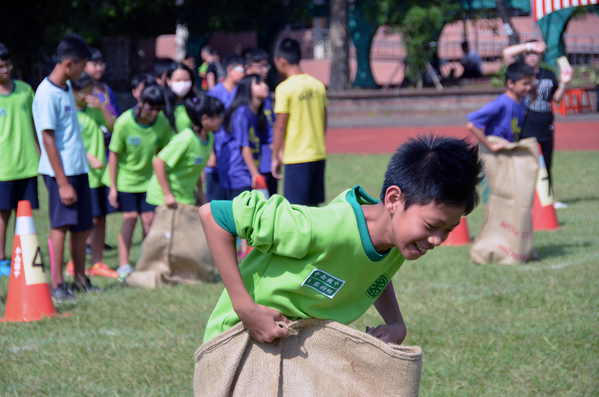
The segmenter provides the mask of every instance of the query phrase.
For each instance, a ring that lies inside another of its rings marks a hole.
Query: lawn
[[[540,261],[513,267],[496,265],[478,266],[470,262],[469,247],[439,247],[417,262],[407,262],[393,279],[408,331],[405,344],[422,346],[424,353],[421,396],[599,396],[599,232],[599,190],[596,173],[599,168],[599,156],[593,152],[557,152],[555,159],[554,177],[557,198],[570,206],[557,212],[562,228],[556,231],[534,233]],[[103,288],[103,292],[84,296],[75,302],[56,306],[58,311],[72,313],[72,317],[27,323],[0,324],[0,396],[137,396],[192,396],[193,354],[201,343],[206,321],[223,287],[221,283],[186,286],[149,291],[127,288],[112,279],[93,278],[93,283]],[[378,196],[389,155],[331,155],[327,163],[327,201],[354,184],[362,184],[371,195]],[[40,181],[41,208],[34,216],[46,264],[48,229],[46,191]],[[107,242],[115,247],[121,220],[118,214],[109,217]],[[372,309],[351,326],[361,329],[382,322],[377,313]],[[483,222],[483,207],[479,206],[468,218],[471,234],[475,234]],[[4,314],[8,277],[0,280],[0,317]],[[113,269],[118,265],[117,251],[107,251],[104,259]],[[131,256],[138,256],[141,233],[138,227]],[[12,236],[8,236],[8,252],[12,246]]]

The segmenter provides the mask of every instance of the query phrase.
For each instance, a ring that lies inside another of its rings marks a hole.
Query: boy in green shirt
[[[477,148],[463,140],[431,136],[416,138],[401,146],[393,156],[387,170],[379,202],[371,197],[359,186],[344,192],[325,207],[320,208],[289,204],[283,197],[276,195],[267,200],[257,191],[245,192],[232,201],[213,201],[200,208],[200,215],[208,244],[226,289],[221,296],[207,324],[204,342],[208,341],[239,322],[243,322],[253,337],[263,343],[288,334],[278,323],[303,318],[330,319],[347,325],[357,319],[373,304],[387,324],[367,331],[386,342],[402,343],[407,331],[396,298],[391,279],[405,260],[416,260],[443,242],[460,221],[462,215],[470,213],[478,202],[476,187],[480,180],[481,166]],[[236,261],[235,236],[245,239],[254,248],[239,266]]]
[[[102,180],[104,184],[110,187],[108,197],[109,203],[112,207],[122,209],[124,222],[118,239],[120,267],[116,270],[121,278],[126,277],[132,270],[129,260],[129,252],[133,233],[138,217],[141,217],[145,239],[154,217],[155,206],[146,202],[146,193],[149,181],[153,173],[152,162],[156,154],[168,144],[170,138],[169,123],[161,111],[165,103],[162,89],[156,84],[145,85],[137,107],[125,112],[116,120],[110,145],[108,172],[105,172]]]
[[[105,242],[106,216],[108,211],[106,186],[102,182],[106,161],[103,127],[108,131],[113,131],[115,120],[107,107],[94,93],[94,81],[91,76],[84,72],[79,79],[71,83],[73,89],[77,111],[77,116],[90,169],[88,175],[91,196],[93,221],[94,225],[88,241],[91,245],[92,267],[88,270],[91,275],[117,278],[118,274],[101,261]],[[74,275],[73,263],[69,262],[65,273]]]
[[[0,157],[6,166],[0,167],[0,276],[10,276],[11,262],[5,255],[5,242],[7,226],[13,209],[17,208],[18,200],[28,200],[34,209],[39,208],[38,200],[37,179],[40,147],[38,143],[33,124],[32,106],[34,95],[32,88],[26,83],[9,78],[12,68],[10,53],[4,45],[0,42]]]

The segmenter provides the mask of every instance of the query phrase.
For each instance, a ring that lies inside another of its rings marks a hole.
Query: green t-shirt
[[[93,155],[101,161],[104,167],[100,169],[93,169],[90,164],[88,175],[90,188],[97,188],[103,186],[102,179],[106,166],[106,157],[103,130],[101,130],[101,126],[106,126],[104,118],[100,110],[93,108],[87,107],[82,110],[77,109],[77,115],[79,124],[86,153]]]
[[[169,143],[158,155],[165,163],[165,168],[169,185],[172,192],[177,202],[185,204],[195,204],[194,189],[200,179],[201,173],[207,162],[214,144],[214,140],[212,132],[208,134],[208,141],[202,141],[193,130],[188,128],[182,131],[173,137]],[[149,204],[156,205],[164,205],[164,197],[162,189],[155,174],[153,174],[148,185],[146,200]]]
[[[174,115],[175,113],[175,122],[176,132],[178,133],[188,128],[193,128],[193,123],[189,117],[184,104],[178,104],[175,108]]]
[[[0,167],[0,181],[9,181],[29,178],[37,176],[38,172],[39,158],[36,147],[36,134],[33,127],[32,107],[34,95],[32,88],[26,83],[16,80],[12,80],[14,87],[12,92],[7,95],[0,95],[0,157],[3,163],[10,166]]]
[[[256,303],[276,309],[289,319],[309,318],[330,319],[347,325],[361,316],[376,300],[403,263],[404,258],[395,247],[380,255],[372,244],[361,205],[377,203],[359,185],[344,192],[325,207],[320,208],[291,205],[280,195],[274,195],[267,201],[259,191],[244,192],[232,201],[211,201],[211,208],[214,218],[222,227],[244,239],[254,248],[239,266],[245,286]],[[204,343],[238,323],[239,319],[234,311],[228,293],[224,290],[207,324]]]
[[[168,144],[170,138],[169,129],[169,122],[161,111],[152,125],[140,125],[134,118],[134,108],[120,115],[115,122],[109,150],[118,154],[117,190],[121,192],[136,193],[146,192],[149,181],[153,173],[152,161],[157,153]],[[106,186],[110,186],[109,169],[104,174],[102,181]]]

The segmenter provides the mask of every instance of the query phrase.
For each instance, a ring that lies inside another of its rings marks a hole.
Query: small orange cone
[[[466,217],[462,217],[459,224],[449,235],[446,241],[441,245],[448,246],[458,246],[470,244],[471,242],[468,225]]]
[[[549,179],[548,174],[540,146],[539,144],[539,171],[537,179],[535,196],[533,204],[532,216],[533,220],[533,231],[546,230],[555,230],[559,228],[559,224],[554,206],[555,201],[552,193],[552,189],[549,183]]]
[[[52,300],[49,286],[47,282],[40,248],[29,201],[20,201],[18,205],[13,249],[12,262],[6,305],[5,317],[0,322],[21,322],[36,321],[46,317],[53,317],[57,316]]]
[[[266,199],[269,199],[269,193],[265,178],[263,175],[259,175],[256,179],[254,190],[258,190],[258,191],[262,192]]]

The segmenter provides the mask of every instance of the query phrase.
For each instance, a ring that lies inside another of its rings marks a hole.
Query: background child
[[[224,67],[226,68],[227,74],[223,82],[218,84],[208,92],[208,95],[219,99],[223,104],[226,110],[230,106],[236,94],[237,85],[245,76],[244,61],[242,57],[236,54],[230,54],[223,61]],[[206,177],[206,195],[208,201],[225,198],[225,192],[219,180],[218,167],[216,159],[222,146],[229,138],[227,134],[222,127],[213,134],[215,140],[213,154],[205,169]]]
[[[284,196],[293,204],[316,206],[324,200],[324,178],[326,151],[324,138],[327,122],[327,106],[326,89],[319,80],[303,72],[299,64],[301,57],[301,46],[296,40],[285,38],[278,42],[275,49],[274,63],[277,69],[286,79],[275,90],[275,109],[276,117],[273,139],[271,173],[280,180],[281,164],[285,164]],[[285,139],[284,153],[281,159],[280,150]]]
[[[116,270],[121,278],[126,277],[132,270],[129,260],[129,252],[133,233],[138,217],[141,217],[144,239],[149,230],[154,216],[155,206],[146,203],[146,193],[149,181],[152,175],[152,161],[157,153],[167,145],[170,136],[168,120],[161,112],[164,102],[162,90],[157,84],[145,86],[138,107],[127,111],[116,120],[112,139],[109,149],[109,170],[104,174],[103,181],[110,189],[108,197],[109,204],[115,208],[120,208],[123,213],[123,224],[118,241],[120,267]]]
[[[44,176],[49,198],[50,238],[52,246],[54,266],[52,273],[52,297],[59,300],[74,299],[73,290],[97,290],[84,275],[86,239],[93,226],[87,159],[76,114],[76,106],[69,80],[77,80],[83,71],[90,52],[84,40],[79,35],[67,35],[60,40],[56,54],[57,63],[49,76],[44,79],[37,89],[33,104],[33,115],[41,150],[41,154],[38,172]],[[63,258],[66,233],[70,230],[71,257],[74,263],[75,284],[69,287],[63,280]]]
[[[226,75],[226,71],[224,67],[220,64],[220,56],[216,50],[211,50],[211,55],[210,62],[206,71],[206,77],[207,87],[209,91],[217,84],[223,82]]]
[[[182,63],[174,63],[168,68],[166,79],[166,85],[164,89],[165,99],[165,105],[164,112],[169,121],[174,132],[180,132],[187,128],[191,128],[193,124],[186,111],[184,103],[186,99],[195,97],[194,86],[194,79],[193,72],[187,66]]]
[[[241,321],[259,342],[269,342],[288,333],[276,323],[303,318],[330,319],[347,325],[357,319],[373,304],[387,324],[367,331],[386,342],[401,343],[406,335],[406,327],[399,308],[391,279],[405,260],[416,260],[443,242],[460,221],[461,216],[472,211],[478,201],[477,186],[481,169],[477,148],[462,140],[429,136],[411,140],[399,148],[390,161],[381,193],[381,203],[371,197],[359,186],[345,191],[323,209],[292,205],[278,194],[267,200],[256,192],[245,192],[232,201],[215,201],[200,207],[200,216],[209,246],[226,288],[207,323],[204,343]],[[234,236],[245,237],[254,248],[238,266],[235,255]]]
[[[177,203],[189,204],[204,203],[205,199],[200,178],[212,150],[214,142],[213,131],[217,130],[221,123],[221,114],[224,110],[224,106],[218,99],[204,95],[186,99],[185,107],[193,126],[182,131],[175,135],[164,149],[158,154],[153,162],[154,173],[148,185],[147,196],[147,202],[155,206],[164,205],[171,207],[176,207]],[[194,189],[197,185],[199,201],[194,195]]]
[[[112,89],[106,84],[101,81],[104,75],[106,68],[106,64],[103,59],[101,51],[96,48],[90,47],[91,57],[87,62],[84,71],[92,77],[95,81],[94,96],[98,97],[114,118],[117,118],[122,112],[117,102],[116,97]]]
[[[206,78],[206,74],[209,66],[212,61],[212,53],[211,55],[212,49],[208,46],[204,46],[201,50],[200,55],[202,62],[198,70],[198,76],[201,80],[201,89],[208,92],[208,84]]]
[[[153,74],[156,84],[162,87],[166,87],[166,77],[169,67],[176,62],[169,58],[157,58],[154,64]]]
[[[132,96],[136,99],[136,103],[139,103],[141,100],[141,94],[146,85],[152,84],[154,81],[153,77],[149,74],[145,73],[134,74],[131,80]]]
[[[260,131],[261,159],[259,167],[259,171],[265,178],[270,196],[277,193],[278,189],[278,180],[272,176],[271,167],[272,153],[271,148],[273,137],[273,129],[275,121],[275,116],[272,98],[269,91],[269,95],[264,99],[263,106],[263,111],[266,118],[266,128]],[[258,47],[252,47],[243,51],[242,55],[245,61],[246,74],[256,74],[261,76],[264,81],[267,81],[268,75],[271,68],[268,53],[264,50]]]
[[[534,72],[532,68],[522,62],[517,62],[508,66],[505,77],[506,91],[496,99],[478,110],[468,115],[469,122],[467,128],[478,140],[492,152],[497,152],[503,149],[508,143],[517,141],[520,137],[526,105],[523,100],[530,93]],[[486,138],[490,135],[500,136],[509,142],[493,143]]]
[[[17,208],[18,200],[28,200],[34,210],[39,208],[37,185],[37,179],[40,148],[36,137],[32,120],[32,106],[34,95],[32,88],[25,82],[10,79],[12,68],[10,51],[0,42],[0,158],[10,167],[0,167],[0,276],[10,276],[11,262],[6,256],[5,248],[7,226],[11,216],[12,210]]]
[[[102,182],[102,178],[106,164],[106,154],[101,126],[109,131],[113,130],[115,121],[107,107],[98,97],[93,95],[94,81],[85,71],[78,80],[71,82],[77,108],[77,115],[90,169],[88,175],[91,197],[93,221],[94,225],[88,241],[91,247],[92,266],[89,271],[91,275],[117,278],[118,274],[101,261],[105,242],[107,203],[107,192],[106,187]],[[66,274],[74,275],[74,267],[72,262],[67,262]]]

